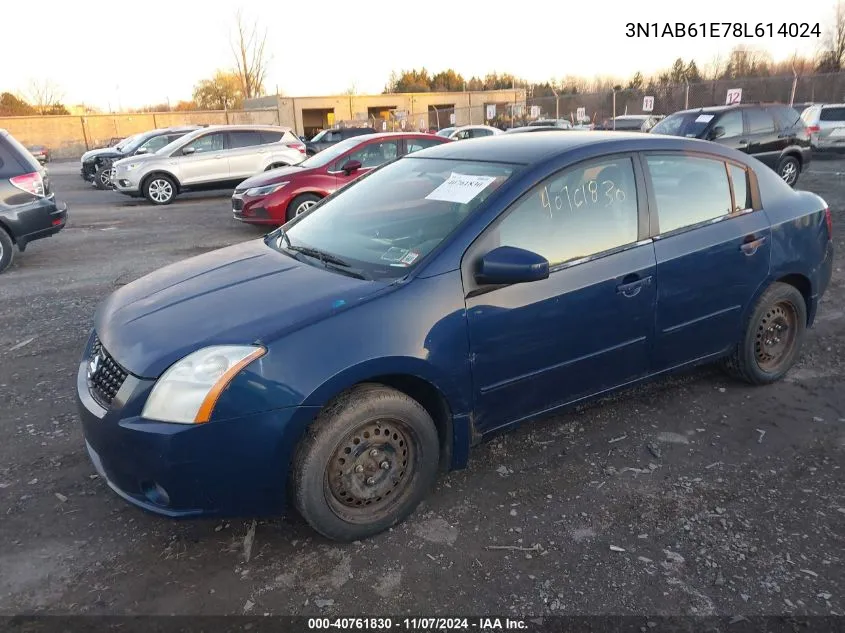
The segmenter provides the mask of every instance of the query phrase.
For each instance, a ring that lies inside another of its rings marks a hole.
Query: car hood
[[[374,293],[387,287],[386,283],[360,280],[303,263],[273,249],[260,239],[203,254],[165,267],[122,287],[107,298],[98,309],[95,319],[95,329],[103,345],[118,363],[131,373],[139,377],[156,378],[173,363],[190,353],[208,345],[268,343],[284,334],[358,304]]]
[[[245,180],[238,185],[236,190],[240,192],[246,189],[279,183],[292,177],[310,173],[318,168],[305,168],[294,166],[288,166],[260,173]]]
[[[118,160],[113,162],[113,166],[123,165],[130,163],[135,163],[148,162],[155,159],[161,159],[160,155],[153,153],[145,153],[129,156],[122,155],[123,157]]]
[[[97,157],[121,157],[125,155],[114,148],[101,148],[99,149],[91,150],[84,153],[81,158],[81,162],[89,162]]]

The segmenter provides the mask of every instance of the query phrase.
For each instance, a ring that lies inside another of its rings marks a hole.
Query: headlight
[[[187,424],[207,422],[221,393],[235,376],[250,363],[266,353],[266,348],[253,346],[222,345],[204,348],[187,356],[173,365],[158,379],[143,409],[142,417],[152,420]]]
[[[127,163],[129,164],[119,165],[115,167],[118,168],[128,171],[132,170],[136,168],[141,164],[139,163]]]
[[[261,196],[268,195],[280,189],[290,183],[286,182],[283,182],[270,185],[258,187],[251,188],[246,191],[246,196]]]

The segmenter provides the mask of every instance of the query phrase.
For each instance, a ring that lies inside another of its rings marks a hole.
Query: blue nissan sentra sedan
[[[438,146],[403,157],[367,174],[267,236],[170,265],[117,290],[100,305],[78,369],[77,392],[87,449],[94,466],[115,492],[141,508],[170,517],[279,514],[292,505],[319,533],[337,540],[360,540],[406,518],[429,490],[441,470],[466,466],[470,447],[491,434],[595,396],[695,364],[718,361],[735,377],[760,386],[779,380],[794,363],[832,273],[831,213],[820,196],[790,189],[773,171],[748,155],[706,141],[625,133],[550,132],[494,137]]]

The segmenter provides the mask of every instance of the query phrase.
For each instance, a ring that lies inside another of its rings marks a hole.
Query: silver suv
[[[110,182],[116,191],[131,196],[143,196],[156,205],[170,204],[177,194],[186,190],[233,188],[240,182],[257,173],[279,167],[298,164],[306,157],[304,143],[287,127],[256,125],[222,125],[206,127],[186,135],[151,154],[118,160],[113,165]]]
[[[814,104],[803,110],[801,117],[811,136],[811,145],[813,150],[819,151],[829,150],[838,151],[845,150],[845,104]]]

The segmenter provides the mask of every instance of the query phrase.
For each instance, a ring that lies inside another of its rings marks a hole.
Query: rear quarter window
[[[0,177],[6,178],[39,170],[38,164],[31,156],[27,150],[10,135],[0,135]]]
[[[791,129],[801,121],[801,116],[795,109],[784,106],[782,107],[776,107],[769,109],[775,118],[775,120],[781,129]]]
[[[262,144],[268,144],[280,142],[283,138],[289,141],[299,140],[294,137],[292,133],[288,132],[283,133],[267,131],[262,131],[260,134]]]
[[[845,107],[830,107],[828,108],[822,108],[819,119],[822,121],[845,121]]]

